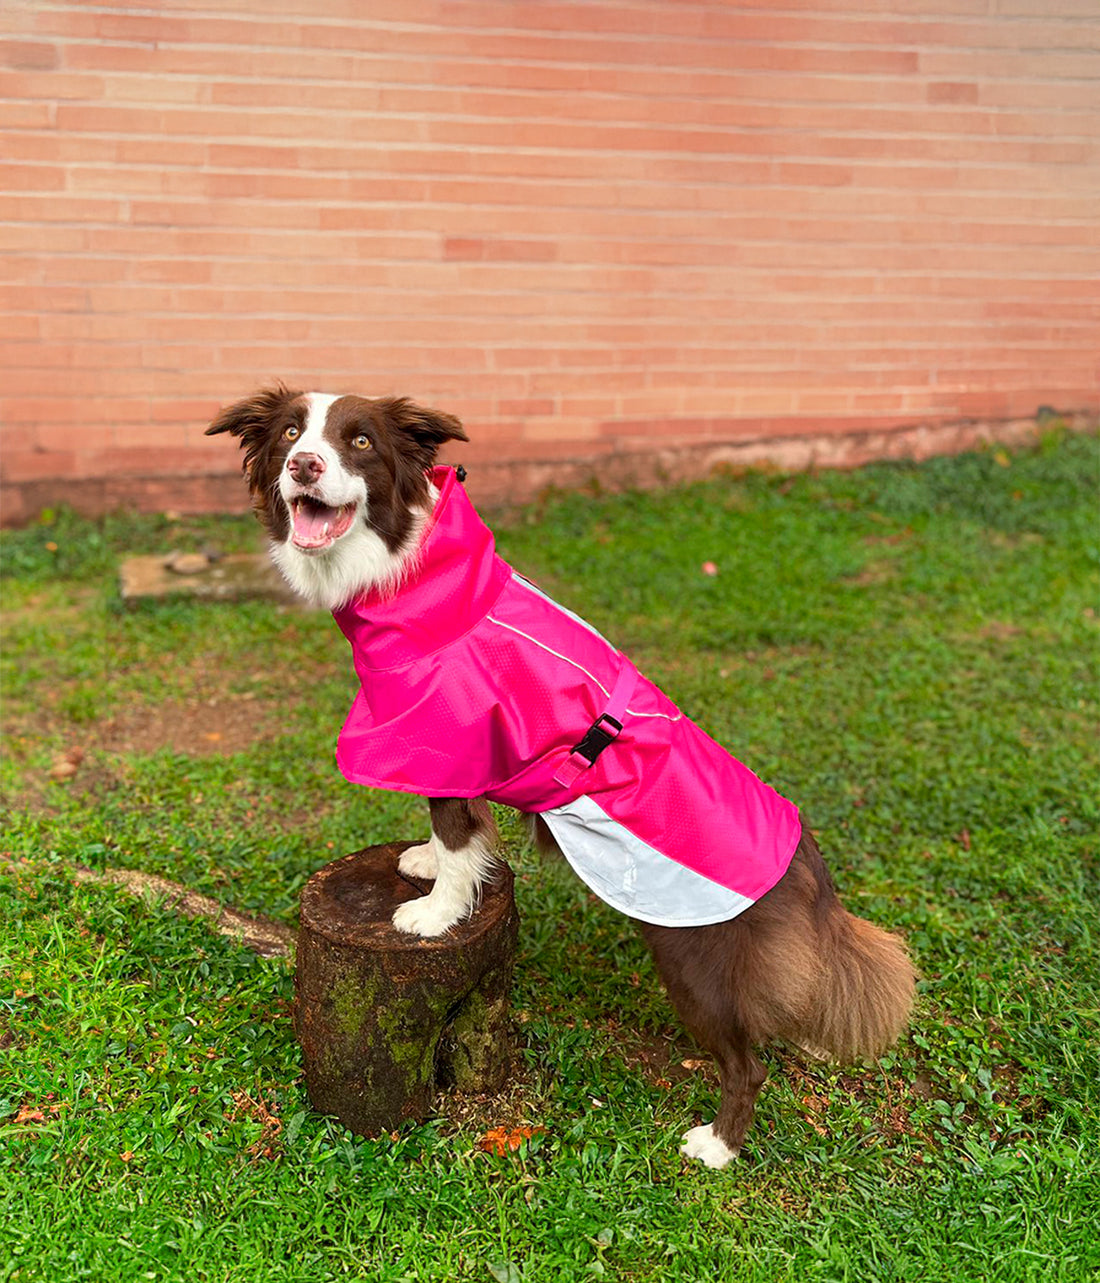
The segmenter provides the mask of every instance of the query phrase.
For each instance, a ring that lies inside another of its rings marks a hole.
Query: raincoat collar
[[[436,652],[464,635],[487,615],[511,576],[511,568],[496,554],[494,536],[478,516],[453,468],[437,465],[429,476],[439,493],[416,558],[408,574],[395,589],[383,595],[374,589],[333,612],[334,619],[351,645],[358,674],[403,667]]]

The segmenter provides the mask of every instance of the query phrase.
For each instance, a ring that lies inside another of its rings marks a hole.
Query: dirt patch
[[[169,700],[155,706],[133,706],[88,728],[87,739],[96,747],[110,753],[145,755],[164,750],[195,756],[228,755],[246,750],[258,740],[269,738],[279,730],[274,711],[253,693],[223,695],[192,701]]]
[[[613,1054],[618,1056],[629,1069],[641,1075],[648,1081],[666,1090],[673,1085],[701,1072],[714,1076],[714,1066],[711,1058],[688,1042],[678,1038],[671,1029],[666,1033],[648,1033],[623,1024],[615,1017],[609,1016],[599,1020],[583,1021],[585,1027],[595,1027],[602,1031],[614,1045]],[[571,1021],[565,1021],[566,1027],[570,1027]]]
[[[997,620],[989,620],[968,636],[983,640],[1006,640],[1025,634],[1026,630],[1022,627],[1008,622]]]
[[[796,1057],[784,1057],[783,1072],[793,1091],[805,1121],[820,1135],[830,1135],[833,1124],[830,1117],[831,1093],[835,1093],[841,1100],[859,1099],[870,1110],[883,1134],[894,1138],[904,1135],[927,1141],[931,1140],[931,1134],[914,1126],[910,1118],[914,1104],[926,1101],[935,1094],[931,1081],[922,1075],[911,1081],[896,1075],[892,1077],[878,1069],[869,1071],[862,1076],[843,1072],[832,1079],[832,1067],[819,1070],[803,1065]]]
[[[892,561],[885,560],[871,561],[861,570],[855,574],[843,576],[842,582],[848,585],[860,587],[875,586],[892,580],[897,575],[897,569]]]
[[[20,766],[22,775],[16,796],[3,796],[2,803],[29,811],[51,811],[60,802],[61,792],[100,797],[127,785],[130,775],[129,757],[151,755],[161,751],[199,758],[244,752],[258,741],[272,738],[286,727],[285,711],[253,694],[226,694],[199,700],[167,700],[155,705],[136,704],[127,706],[108,719],[76,724],[54,710],[41,706],[33,720],[29,715],[4,718],[2,729],[5,748],[12,762]],[[31,767],[31,759],[40,752],[43,741],[51,739],[58,743],[49,765],[39,770]]]
[[[905,527],[904,529],[887,534],[879,535],[868,535],[863,538],[864,544],[870,547],[887,546],[898,546],[908,541],[914,535],[914,531],[909,527]]]
[[[254,743],[279,733],[286,723],[286,698],[274,702],[255,692],[212,692],[210,687],[194,697],[166,699],[154,704],[136,703],[125,705],[108,717],[86,722],[72,720],[57,707],[58,691],[31,710],[10,711],[2,720],[2,731],[10,752],[24,758],[46,739],[56,736],[63,741],[55,766],[66,757],[76,756],[78,769],[66,773],[83,781],[94,767],[88,754],[147,755],[163,750],[194,756],[228,755],[248,749]]]
[[[638,1071],[650,1082],[665,1089],[700,1073],[711,1077],[715,1076],[714,1062],[702,1051],[694,1051],[686,1044],[664,1036],[633,1032],[626,1036],[620,1028],[618,1051],[627,1066]]]

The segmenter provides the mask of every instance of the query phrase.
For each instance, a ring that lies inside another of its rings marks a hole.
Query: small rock
[[[55,758],[48,774],[50,779],[57,781],[63,781],[75,775],[84,759],[85,754],[82,748],[74,746],[61,755]]]
[[[165,563],[167,567],[175,573],[183,575],[190,575],[199,573],[207,569],[210,563],[208,557],[203,553],[184,553],[174,553]]]

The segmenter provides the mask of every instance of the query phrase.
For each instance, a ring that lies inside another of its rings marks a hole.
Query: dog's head
[[[320,606],[336,607],[372,585],[396,580],[415,544],[434,499],[427,475],[443,442],[468,439],[459,421],[450,415],[421,407],[406,398],[370,398],[303,393],[277,384],[225,409],[207,430],[208,435],[227,432],[240,439],[254,510],[270,535],[273,557],[295,589]]]

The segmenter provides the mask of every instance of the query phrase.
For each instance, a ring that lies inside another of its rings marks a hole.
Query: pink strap
[[[620,656],[620,667],[606,706],[592,727],[599,729],[611,739],[617,738],[626,716],[628,702],[634,690],[638,676],[637,671],[625,656]],[[563,787],[571,788],[578,777],[594,763],[577,751],[575,746],[573,751],[566,757],[555,772],[553,779]],[[604,718],[611,718],[616,725],[607,725]]]
[[[611,717],[621,724],[624,722],[629,700],[633,693],[638,676],[637,671],[625,656],[620,656],[621,665],[607,705],[602,715]]]

